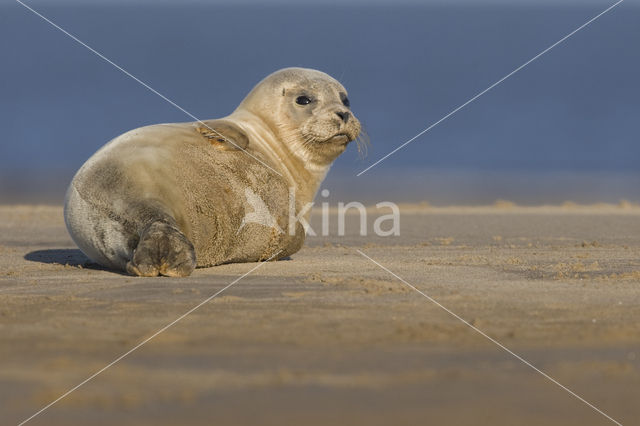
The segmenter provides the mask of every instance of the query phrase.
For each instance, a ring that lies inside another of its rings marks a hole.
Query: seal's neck
[[[224,119],[231,121],[240,127],[249,137],[249,145],[246,149],[259,152],[268,160],[268,164],[284,176],[291,185],[295,188],[297,201],[304,203],[311,202],[330,168],[330,164],[322,165],[315,162],[310,158],[299,140],[285,140],[287,136],[282,136],[281,130],[270,125],[258,116],[246,110],[237,110]]]

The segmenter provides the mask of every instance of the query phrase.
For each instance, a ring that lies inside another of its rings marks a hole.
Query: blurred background
[[[359,158],[354,144],[337,161],[322,187],[330,191],[329,201],[398,202],[426,201],[433,204],[487,204],[501,198],[522,204],[640,201],[640,1],[628,0],[438,126],[360,177],[357,173],[615,2],[611,1],[399,1],[282,1],[267,3],[255,1],[25,1],[29,5],[201,119],[228,115],[259,79],[282,67],[297,66],[321,69],[340,80],[349,91],[353,111],[361,119],[372,141],[367,157]],[[5,0],[0,5],[0,203],[62,203],[66,188],[75,171],[105,142],[132,128],[155,123],[193,120],[17,3]]]

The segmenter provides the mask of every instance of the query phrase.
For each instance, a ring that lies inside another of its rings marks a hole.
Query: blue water
[[[359,160],[354,146],[337,161],[325,185],[336,196],[348,198],[422,200],[438,202],[485,202],[500,197],[525,202],[640,200],[640,7],[627,1],[361,177],[354,175],[606,8],[609,3],[567,6],[340,6],[239,6],[173,5],[59,6],[38,2],[39,11],[201,119],[227,115],[258,80],[274,70],[291,65],[321,69],[342,81],[349,91],[353,111],[365,125],[371,141],[368,157]],[[0,201],[31,200],[59,201],[72,174],[101,145],[124,131],[147,124],[191,119],[18,4],[0,5],[0,129]]]

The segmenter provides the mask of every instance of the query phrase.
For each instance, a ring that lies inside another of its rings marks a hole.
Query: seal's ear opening
[[[242,129],[233,123],[223,120],[209,120],[196,123],[196,130],[210,143],[216,148],[225,151],[238,150],[242,150],[246,149],[249,143],[249,139]]]

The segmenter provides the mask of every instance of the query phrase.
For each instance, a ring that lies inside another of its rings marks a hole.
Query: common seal
[[[78,171],[67,190],[64,213],[66,225],[73,240],[90,259],[106,267],[141,276],[189,276],[196,266],[203,267],[235,262],[247,262],[286,257],[299,250],[304,242],[305,230],[299,221],[290,221],[297,215],[309,218],[304,206],[311,202],[331,164],[360,133],[360,123],[351,112],[345,88],[329,75],[316,70],[300,68],[285,68],[270,75],[257,84],[231,114],[220,119],[183,123],[158,124],[132,130],[117,137],[98,150]],[[272,215],[272,223],[245,219],[257,214],[256,205]],[[290,195],[295,193],[295,203],[290,207]]]

